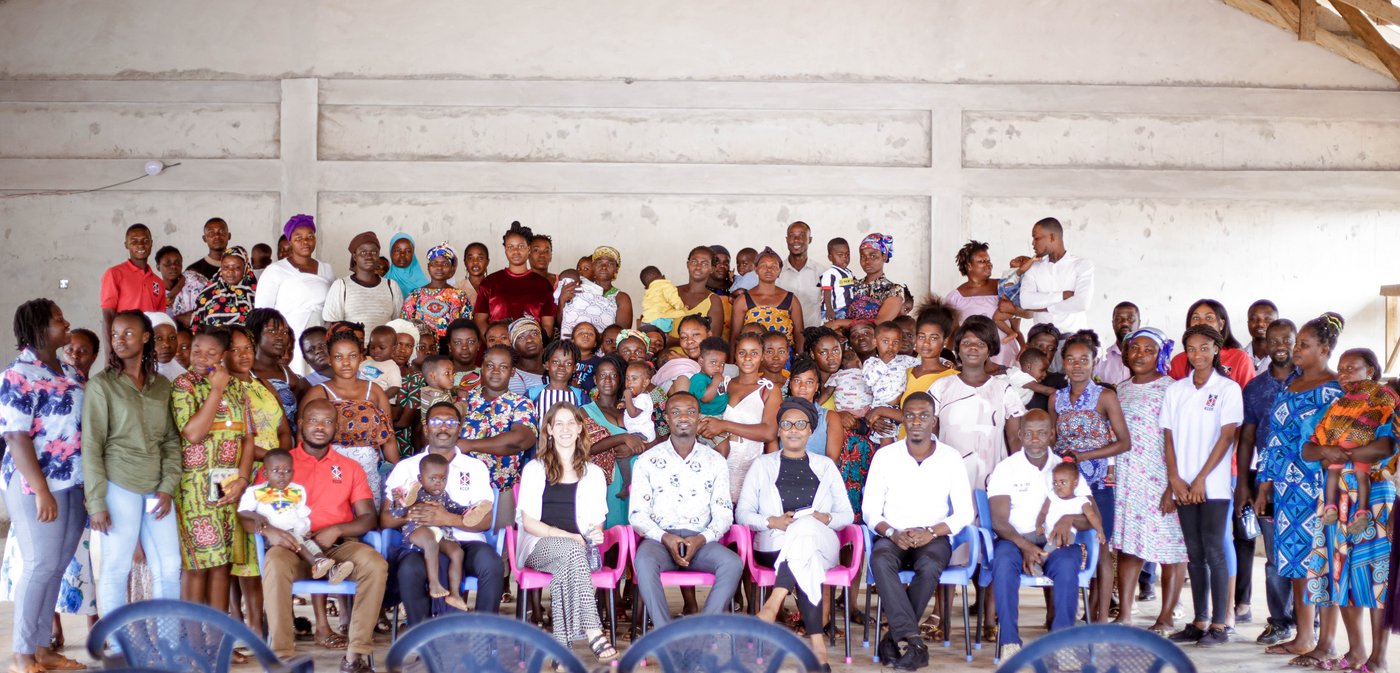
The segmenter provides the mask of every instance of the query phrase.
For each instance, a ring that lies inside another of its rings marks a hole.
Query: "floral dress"
[[[460,318],[471,318],[473,314],[472,305],[465,293],[461,290],[453,287],[433,288],[423,286],[411,292],[401,305],[400,315],[406,320],[423,322],[435,328],[440,338],[445,336],[447,326],[454,320]]]
[[[525,396],[507,391],[494,398],[487,399],[479,386],[467,392],[461,402],[464,412],[461,438],[470,440],[491,438],[507,432],[519,425],[538,433],[534,421],[535,414],[533,405]],[[499,491],[509,490],[518,482],[523,461],[521,455],[500,456],[477,452],[469,452],[468,454],[483,461],[488,467],[493,486]]]
[[[420,425],[426,418],[426,409],[422,409],[422,390],[427,385],[426,380],[421,372],[415,372],[403,378],[400,386],[395,394],[390,400],[392,406],[399,409],[421,409],[420,419]],[[411,456],[419,451],[413,440],[414,428],[411,423],[408,427],[394,429],[395,434],[401,458]]]
[[[253,309],[255,292],[253,288],[241,283],[234,286],[227,285],[220,276],[201,292],[197,299],[191,326],[191,331],[198,332],[201,327],[208,327],[246,324],[249,312]]]
[[[187,269],[183,273],[184,283],[180,291],[172,295],[167,292],[168,307],[166,313],[173,318],[194,311],[197,307],[197,300],[201,293],[209,284],[209,280],[197,271]]]
[[[183,567],[188,570],[203,570],[246,561],[243,547],[233,544],[238,527],[235,502],[217,508],[209,501],[211,469],[238,469],[245,428],[244,384],[232,379],[224,392],[207,436],[201,442],[191,443],[182,437],[183,473],[175,501],[180,534]],[[209,379],[195,372],[187,372],[173,382],[172,411],[176,425],[182,431],[208,398],[212,389]]]
[[[845,439],[836,462],[853,509],[855,525],[861,523],[861,505],[863,498],[863,489],[870,464],[875,450],[868,437],[852,430],[845,433]],[[824,405],[818,406],[819,424],[825,424],[830,411],[834,411],[834,401],[830,399]]]
[[[902,299],[906,290],[904,285],[892,282],[883,276],[874,282],[860,281],[853,286],[851,299],[847,305],[847,318],[854,320],[872,320],[876,319],[885,300],[893,296]]]
[[[254,374],[252,380],[243,384],[251,405],[251,414],[255,446],[265,451],[280,448],[278,431],[285,414],[281,399],[278,394],[264,385]],[[243,545],[245,562],[235,565],[231,571],[231,575],[239,577],[259,577],[259,571],[257,563],[255,541],[251,533],[246,532],[240,525],[234,535],[234,545]],[[261,461],[254,461],[254,475],[261,466]]]
[[[326,384],[320,384],[337,412],[337,429],[332,441],[332,449],[344,456],[356,461],[363,469],[373,496],[376,509],[380,506],[383,497],[380,467],[382,460],[382,445],[393,433],[392,424],[384,413],[372,400],[372,383],[366,381],[365,398],[355,400],[340,399]]]
[[[1100,449],[1114,440],[1108,420],[1097,411],[1098,400],[1104,389],[1101,385],[1090,381],[1077,400],[1071,398],[1071,389],[1067,387],[1057,390],[1055,400],[1055,410],[1057,417],[1057,439],[1055,449],[1057,453],[1073,452],[1077,453]],[[1078,462],[1080,473],[1091,489],[1105,489],[1108,475],[1108,459],[1102,458]]]
[[[1117,390],[1131,441],[1130,450],[1118,456],[1115,469],[1116,486],[1114,524],[1112,548],[1148,561],[1167,564],[1183,563],[1188,560],[1182,531],[1177,513],[1163,514],[1160,510],[1161,497],[1168,487],[1163,435],[1160,427],[1159,416],[1166,390],[1174,381],[1167,375],[1149,383],[1139,384],[1128,381],[1118,385]]]
[[[746,325],[752,323],[758,324],[768,331],[775,331],[789,337],[790,342],[795,325],[791,315],[791,306],[796,294],[789,291],[782,301],[776,305],[756,305],[751,295],[744,293],[743,299],[747,307],[742,324]]]

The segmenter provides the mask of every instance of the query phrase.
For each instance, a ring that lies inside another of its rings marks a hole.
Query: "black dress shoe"
[[[904,653],[893,666],[896,671],[916,671],[927,666],[929,662],[928,648],[921,639],[916,638],[906,642],[906,648]]]
[[[877,643],[877,653],[882,664],[887,667],[894,666],[895,662],[901,657],[898,646],[888,633]]]

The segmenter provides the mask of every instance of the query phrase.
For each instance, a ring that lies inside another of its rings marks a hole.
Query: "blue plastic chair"
[[[1144,630],[1113,624],[1079,625],[1049,634],[1027,645],[998,669],[998,673],[1015,673],[1021,671],[1033,671],[1040,673],[1058,670],[1081,671],[1100,673],[1158,673],[1166,669],[1181,673],[1196,673],[1196,667],[1179,647],[1167,640]]]
[[[821,666],[808,644],[784,627],[764,622],[753,616],[727,614],[723,615],[695,615],[673,622],[642,637],[627,649],[618,666],[619,673],[631,673],[644,665],[648,655],[658,662],[662,672],[709,673],[775,673],[789,660],[801,670],[818,673]]]
[[[982,539],[976,527],[970,525],[962,528],[949,541],[954,552],[964,545],[968,546],[969,559],[965,565],[945,567],[939,578],[940,590],[944,587],[962,587],[963,620],[966,661],[972,662],[972,643],[967,592],[980,563]],[[867,587],[875,587],[875,578],[870,564],[874,547],[874,534],[872,529],[862,526],[865,533]],[[943,646],[950,647],[951,641],[947,638],[949,610],[948,600],[942,600],[940,617],[944,635]],[[869,633],[871,592],[867,589],[866,600],[866,621],[863,647],[870,647]],[[899,572],[900,582],[907,586],[913,579],[914,573],[911,569]],[[874,622],[877,626],[876,640],[879,640],[878,626],[881,622],[881,605],[877,597]],[[873,663],[880,663],[877,647],[872,659]]]
[[[410,629],[391,646],[386,657],[388,672],[401,673],[411,656],[415,653],[428,673],[538,673],[555,670],[556,665],[569,673],[587,673],[587,668],[570,650],[541,629],[501,615],[477,613],[459,613],[431,619]]]
[[[1077,576],[1077,585],[1083,602],[1084,614],[1089,615],[1089,603],[1088,594],[1090,583],[1096,575],[1099,552],[1099,545],[1096,531],[1090,529],[1076,532],[1075,544],[1085,545],[1087,552],[1087,560]],[[1053,582],[1047,577],[1039,577],[1021,574],[1020,579],[1020,587],[1035,587],[1048,588],[1053,587]],[[993,664],[999,663],[1001,658],[1002,640],[1002,632],[998,629],[996,651]]]
[[[336,595],[352,597],[356,594],[357,584],[351,580],[345,580],[335,585],[325,580],[318,580],[308,579],[294,581],[292,587],[292,595]],[[266,551],[266,542],[262,534],[255,534],[258,569],[262,577]],[[361,537],[360,541],[377,550],[380,546],[380,531],[370,531]]]
[[[981,565],[976,577],[982,599],[978,601],[977,625],[974,648],[980,650],[982,646],[983,631],[989,602],[987,589],[992,583],[992,562],[995,556],[994,547],[995,534],[992,530],[990,510],[987,492],[983,489],[976,489],[973,494],[978,514],[978,532],[982,539],[982,550]]]
[[[226,673],[229,669],[234,646],[247,647],[257,664],[265,671],[310,673],[315,669],[310,657],[301,655],[283,663],[259,636],[226,614],[203,605],[173,599],[160,599],[132,603],[113,610],[93,627],[87,639],[87,648],[90,656],[107,668],[130,666],[150,671],[165,671],[175,673]],[[109,650],[109,642],[117,647]]]

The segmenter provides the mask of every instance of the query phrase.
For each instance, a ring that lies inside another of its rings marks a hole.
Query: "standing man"
[[[1279,318],[1277,306],[1271,301],[1267,299],[1261,299],[1254,302],[1249,308],[1247,314],[1247,324],[1251,339],[1250,355],[1253,359],[1256,372],[1263,372],[1271,361],[1271,349],[1267,342],[1267,330],[1272,323]]]
[[[910,394],[903,403],[905,439],[880,449],[871,461],[861,507],[866,524],[877,536],[871,551],[870,564],[889,624],[889,632],[878,644],[880,656],[897,670],[912,671],[928,666],[928,650],[919,633],[919,619],[939,585],[940,574],[947,567],[952,552],[950,538],[974,520],[974,503],[960,451],[937,441],[932,432],[936,421],[933,398],[924,391]],[[900,570],[914,570],[914,577],[906,590],[899,577]]]
[[[1271,413],[1275,397],[1302,373],[1291,360],[1296,338],[1296,328],[1290,320],[1275,320],[1266,329],[1266,346],[1269,353],[1269,364],[1246,385],[1242,393],[1244,412],[1238,444],[1237,459],[1238,477],[1235,496],[1236,519],[1246,503],[1251,503],[1261,522],[1261,531],[1266,553],[1265,574],[1266,600],[1269,612],[1268,623],[1256,642],[1267,645],[1274,645],[1292,640],[1296,626],[1290,581],[1278,575],[1274,551],[1275,525],[1266,519],[1272,519],[1271,485],[1263,484],[1253,493],[1251,487],[1257,483],[1257,473],[1271,425]],[[1237,575],[1236,597],[1240,595],[1242,586],[1245,596],[1249,597],[1249,581],[1254,549],[1253,540],[1243,541],[1239,535],[1235,538],[1240,571]],[[1250,605],[1247,597],[1243,606]]]
[[[309,540],[315,543],[335,562],[351,561],[355,566],[348,579],[357,583],[348,635],[348,646],[339,670],[343,673],[373,673],[367,658],[374,653],[373,638],[387,579],[387,563],[376,550],[357,539],[378,526],[379,519],[365,474],[358,463],[330,449],[338,415],[329,400],[321,399],[304,403],[299,418],[300,444],[292,450],[294,479],[306,488],[308,506],[311,511]],[[310,565],[298,556],[299,542],[290,533],[269,525],[265,517],[252,511],[241,511],[238,516],[247,531],[265,536],[267,547],[262,575],[270,647],[283,661],[293,656],[295,643],[292,582],[310,578]],[[318,618],[318,641],[330,635],[323,618]]]
[[[815,323],[816,318],[821,315],[821,300],[820,277],[825,268],[820,269],[809,259],[808,250],[811,240],[810,226],[800,220],[789,225],[786,232],[786,243],[789,254],[776,283],[780,287],[794,293],[797,297],[802,308],[802,314]]]
[[[208,247],[208,252],[205,256],[188,265],[187,269],[198,273],[208,281],[212,281],[220,271],[224,252],[228,247],[230,236],[228,226],[223,219],[216,217],[210,219],[204,224],[202,240]]]
[[[1069,334],[1088,327],[1087,312],[1091,304],[1094,287],[1094,269],[1091,262],[1068,253],[1065,247],[1062,224],[1056,218],[1044,218],[1032,227],[1032,241],[1035,257],[1019,264],[1022,277],[1019,308],[1005,299],[1000,300],[1000,310],[1031,319],[1037,324],[1050,323],[1056,326],[1062,334]]]
[[[152,235],[148,227],[140,222],[129,226],[125,234],[125,246],[129,254],[129,259],[106,270],[101,281],[100,299],[103,321],[101,336],[104,352],[108,352],[112,320],[117,312],[128,310],[138,310],[144,312],[164,312],[167,305],[163,279],[150,267],[149,260],[153,245]]]
[[[1124,301],[1116,305],[1112,314],[1113,342],[1105,351],[1094,371],[1094,379],[1100,383],[1117,385],[1131,378],[1131,372],[1123,361],[1122,342],[1125,337],[1139,329],[1140,321],[1139,307],[1129,301]]]

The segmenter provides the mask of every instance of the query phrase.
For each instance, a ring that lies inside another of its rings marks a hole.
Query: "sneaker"
[[[1008,660],[1022,649],[1022,643],[1007,643],[1002,645],[1002,653],[1001,657],[1002,661]]]
[[[1230,639],[1226,629],[1220,628],[1211,628],[1207,633],[1196,642],[1196,647],[1212,647],[1229,643]]]
[[[326,557],[321,557],[314,562],[311,567],[311,575],[312,579],[320,579],[326,576],[331,570],[335,566],[335,562],[331,559]]]
[[[929,660],[929,655],[927,646],[921,639],[915,638],[906,642],[905,653],[894,663],[894,669],[898,671],[916,671],[928,666]]]
[[[1137,596],[1137,600],[1142,601],[1148,601],[1155,600],[1157,597],[1151,586],[1142,586]]]
[[[1177,632],[1170,635],[1168,638],[1171,642],[1181,643],[1198,641],[1207,634],[1205,631],[1189,622],[1184,628]]]
[[[1278,627],[1269,623],[1266,627],[1263,632],[1256,640],[1257,643],[1270,646],[1290,640],[1294,637],[1294,630],[1287,627]]]
[[[1244,612],[1236,612],[1235,620],[1236,624],[1247,624],[1252,623],[1252,609],[1247,608]]]

